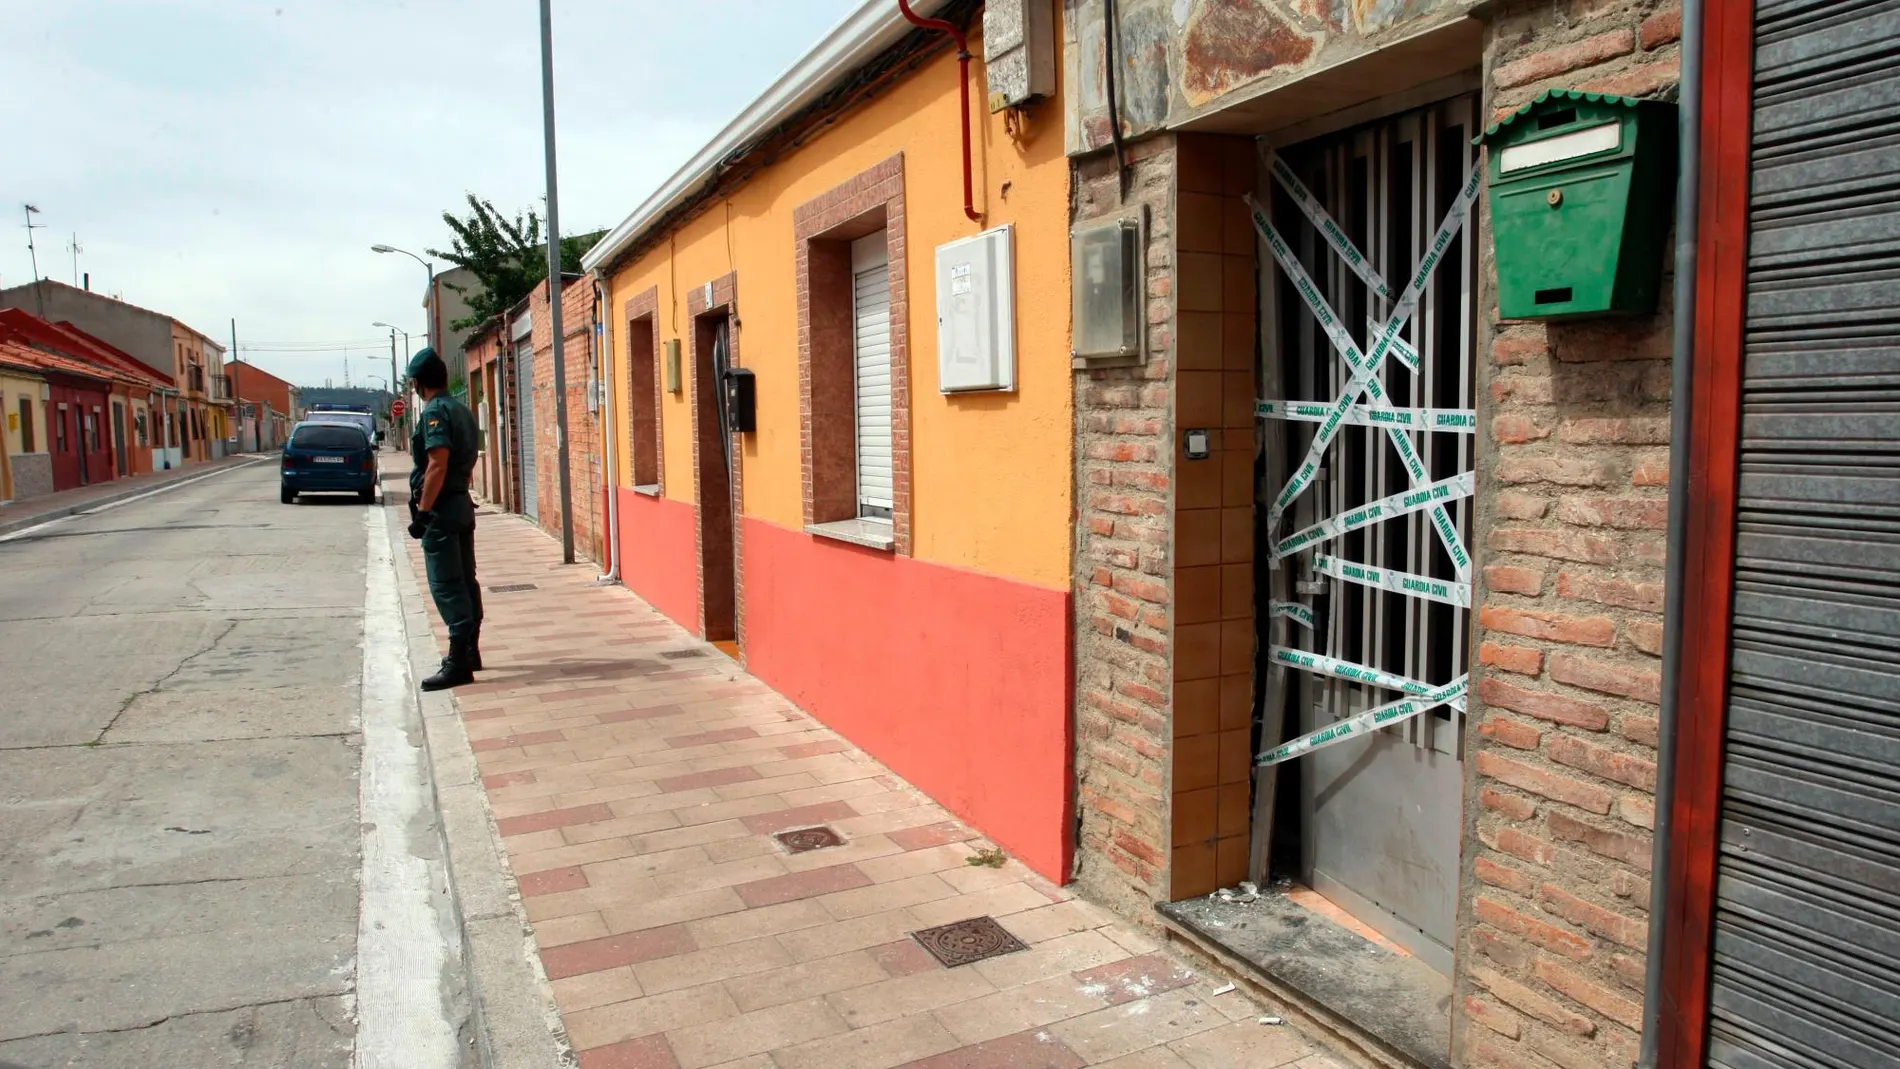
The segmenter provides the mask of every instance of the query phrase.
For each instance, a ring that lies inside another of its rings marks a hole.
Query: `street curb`
[[[67,518],[77,514],[112,505],[143,495],[164,493],[220,475],[250,467],[268,460],[268,456],[259,456],[232,463],[219,465],[198,475],[182,477],[155,485],[128,487],[124,491],[104,496],[71,506],[0,522],[0,537],[33,527]]]
[[[476,1061],[484,1069],[574,1069],[577,1065],[500,837],[471,745],[451,693],[416,691],[439,825],[446,849],[449,889],[461,942],[461,955]],[[394,507],[384,508],[396,551],[393,555],[405,620],[413,680],[433,671],[441,655]]]

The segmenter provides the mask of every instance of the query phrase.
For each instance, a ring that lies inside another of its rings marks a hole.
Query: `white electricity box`
[[[942,393],[1015,390],[1015,374],[1012,228],[1007,225],[937,247],[935,257],[939,371],[939,383]]]

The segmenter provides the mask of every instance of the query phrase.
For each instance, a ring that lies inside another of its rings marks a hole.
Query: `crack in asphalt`
[[[146,689],[128,696],[90,745],[97,746],[103,744],[106,736],[132,704],[140,697],[158,693],[166,684],[180,674],[195,660],[213,651],[238,628],[239,621],[231,620],[211,641],[205,648],[185,657],[170,672]]]
[[[145,1031],[170,1022],[195,1017],[294,1004],[347,996],[353,992],[348,986],[336,990],[315,992],[293,997],[175,1013],[141,1024],[119,1028],[84,1030],[64,1029],[0,1039],[0,1045],[63,1036],[92,1036],[122,1034]],[[332,1031],[342,1035],[335,1023],[317,1014]]]

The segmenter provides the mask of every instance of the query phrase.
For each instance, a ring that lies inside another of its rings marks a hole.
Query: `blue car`
[[[359,427],[343,423],[310,421],[297,424],[284,445],[282,455],[280,499],[285,504],[294,503],[299,494],[317,492],[355,493],[363,503],[375,502],[378,479],[376,455],[369,436]]]

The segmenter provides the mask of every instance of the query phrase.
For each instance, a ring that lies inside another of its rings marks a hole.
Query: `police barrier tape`
[[[1421,696],[1404,698],[1372,709],[1287,743],[1256,758],[1256,765],[1267,766],[1284,762],[1305,753],[1332,745],[1350,738],[1401,722],[1443,704],[1458,704],[1468,686],[1468,676],[1461,676],[1446,685],[1431,689]]]
[[[1316,620],[1311,608],[1301,603],[1291,602],[1269,601],[1270,616],[1286,618],[1310,630],[1316,629]]]
[[[1348,425],[1375,427],[1397,427],[1412,430],[1474,434],[1478,425],[1475,411],[1470,409],[1410,408],[1382,408],[1354,405],[1343,420]],[[1323,403],[1261,400],[1256,403],[1256,416],[1310,422],[1323,422],[1329,415],[1332,406]]]
[[[1377,686],[1415,696],[1427,694],[1433,689],[1431,685],[1404,676],[1322,655],[1298,650],[1277,648],[1272,651],[1272,659],[1277,663],[1341,679]]]
[[[1319,573],[1366,586],[1440,602],[1466,608],[1470,607],[1470,584],[1437,579],[1425,576],[1346,561],[1341,558],[1318,554],[1314,566]]]
[[[1303,460],[1268,512],[1268,530],[1275,530],[1284,511],[1316,478],[1320,459],[1362,391],[1370,395],[1373,407],[1391,407],[1377,376],[1385,356],[1394,349],[1399,331],[1415,312],[1424,287],[1462,224],[1476,195],[1482,172],[1475,164],[1384,327],[1376,331],[1372,350],[1363,353],[1256,201],[1245,196],[1254,226],[1352,372],[1346,388],[1328,411]],[[1461,579],[1468,579],[1470,559],[1448,515],[1439,507],[1432,522]],[[1429,474],[1406,432],[1390,425],[1386,431],[1414,485],[1424,482]]]
[[[1377,270],[1359,251],[1343,231],[1287,164],[1271,149],[1262,144],[1261,151],[1268,168],[1325,241],[1356,275],[1360,277],[1374,293],[1388,301],[1394,300],[1395,295]]]
[[[1384,498],[1322,521],[1276,542],[1273,553],[1274,558],[1283,558],[1307,546],[1330,539],[1371,524],[1426,509],[1434,509],[1437,515],[1442,515],[1444,502],[1470,497],[1474,491],[1474,475],[1468,471],[1431,484]]]

